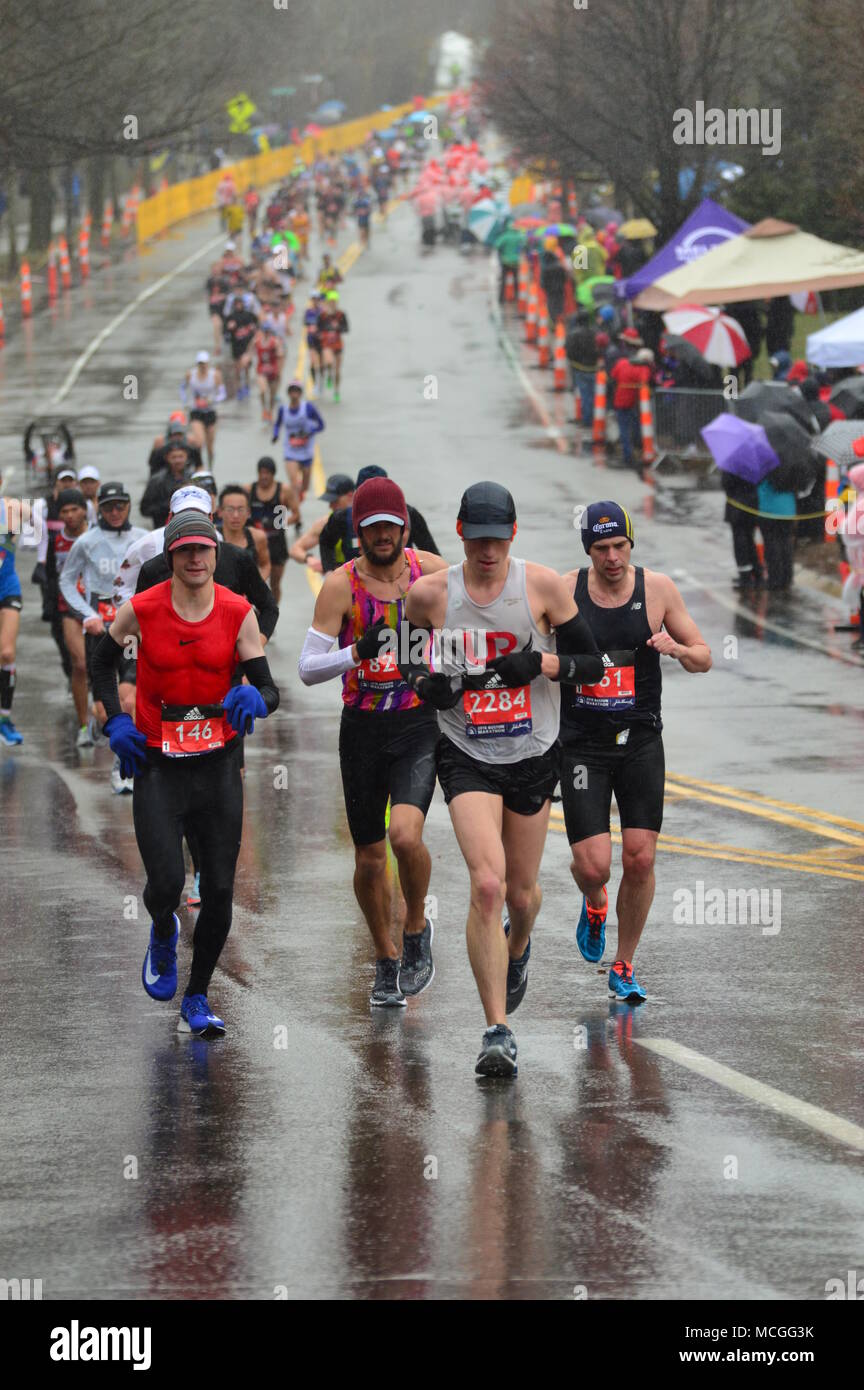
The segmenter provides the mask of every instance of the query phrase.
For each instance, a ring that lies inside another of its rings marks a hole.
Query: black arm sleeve
[[[396,659],[398,668],[404,680],[414,689],[419,678],[431,675],[430,667],[419,655],[425,648],[430,635],[429,630],[415,625],[408,620],[404,620],[400,625],[398,631],[398,649]]]
[[[271,590],[262,578],[251,551],[232,547],[236,552],[239,562],[238,570],[240,582],[239,590],[257,610],[260,631],[269,640],[277,624],[279,611]]]
[[[91,667],[92,690],[94,701],[103,703],[106,714],[106,721],[122,712],[119,696],[117,676],[117,669],[123,654],[123,648],[106,632],[93,652]]]
[[[245,660],[241,666],[242,671],[252,685],[256,687],[261,695],[267,708],[268,715],[273,713],[279,707],[280,699],[278,689],[275,685],[265,656]]]
[[[340,562],[336,560],[335,547],[339,537],[337,528],[341,525],[344,529],[343,512],[333,513],[328,519],[319,537],[319,555],[323,570],[326,574],[337,568]]]
[[[603,662],[588,624],[580,613],[573,618],[556,628],[556,647],[559,658],[560,670],[557,679],[561,682],[569,684],[593,683],[602,679],[604,672]]]

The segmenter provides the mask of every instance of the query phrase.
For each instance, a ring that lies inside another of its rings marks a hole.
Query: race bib
[[[208,410],[210,403],[208,398],[204,397],[196,397],[194,408],[198,410]]]
[[[307,437],[304,433],[299,435],[293,435],[289,436],[289,443],[292,448],[296,448],[298,449],[305,448],[307,443]]]
[[[110,625],[114,620],[116,616],[116,606],[111,600],[105,599],[97,599],[97,609],[99,616],[106,624]]]
[[[604,676],[598,683],[577,685],[572,688],[572,702],[579,706],[608,712],[634,707],[636,702],[635,687],[635,650],[607,652],[602,654],[605,670]]]
[[[465,691],[463,697],[466,735],[470,738],[509,737],[529,734],[532,730],[532,719],[530,686],[526,685],[509,689],[478,691]]]
[[[224,710],[220,703],[191,707],[161,705],[161,745],[163,754],[173,757],[196,756],[214,751],[224,746]]]
[[[403,684],[403,679],[396,662],[395,653],[387,652],[376,658],[368,658],[362,661],[357,669],[359,689],[381,693],[394,690]]]

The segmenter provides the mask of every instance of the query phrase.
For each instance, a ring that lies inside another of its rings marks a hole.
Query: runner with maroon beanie
[[[194,932],[192,965],[177,1031],[208,1037],[223,1035],[226,1024],[210,1010],[206,992],[231,926],[234,874],[241,841],[243,804],[241,760],[242,737],[253,732],[256,718],[266,718],[280,703],[262,647],[257,621],[249,602],[213,581],[220,536],[210,521],[197,512],[182,511],[165,527],[164,552],[173,576],[123,604],[93,657],[93,683],[108,717],[104,727],[125,776],[134,776],[133,810],[136,838],[148,879],[142,896],[153,921],[141,978],[147,994],[162,1001],[173,998],[177,987],[178,906],[185,881],[183,835],[192,828],[200,857],[201,907]],[[135,721],[121,711],[115,672],[126,647],[138,650],[138,689]],[[238,660],[249,685],[230,685]]]

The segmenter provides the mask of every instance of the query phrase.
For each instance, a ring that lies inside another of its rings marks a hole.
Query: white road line
[[[496,284],[493,267],[490,262],[489,280],[490,314],[500,343],[525,392],[531,400],[543,426],[546,436],[556,442],[566,441],[566,437],[561,429],[550,423],[550,417],[545,402],[528,377],[519,359],[514,346],[504,326],[496,294]]]
[[[786,1115],[835,1140],[864,1152],[864,1129],[845,1119],[759,1081],[669,1039],[658,1038],[654,1039],[635,1039],[639,1045],[725,1087],[778,1113]]]
[[[759,615],[751,609],[734,601],[719,593],[711,586],[700,581],[688,572],[681,571],[682,579],[705,592],[720,605],[748,620],[752,625],[762,627],[795,643],[827,655],[844,663],[859,667],[864,666],[864,661],[853,654],[800,635],[793,631]]]
[[[95,336],[85,350],[79,355],[50,404],[56,405],[62,402],[75,384],[80,374],[93,356],[113,332],[142,304],[151,298],[174,279],[197,261],[210,253],[225,240],[225,233],[221,233],[197,252],[187,257],[171,271],[154,282],[143,290],[112,320]]]

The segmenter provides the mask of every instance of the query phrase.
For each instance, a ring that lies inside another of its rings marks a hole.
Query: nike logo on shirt
[[[179,639],[179,645],[187,645],[200,639]]]

